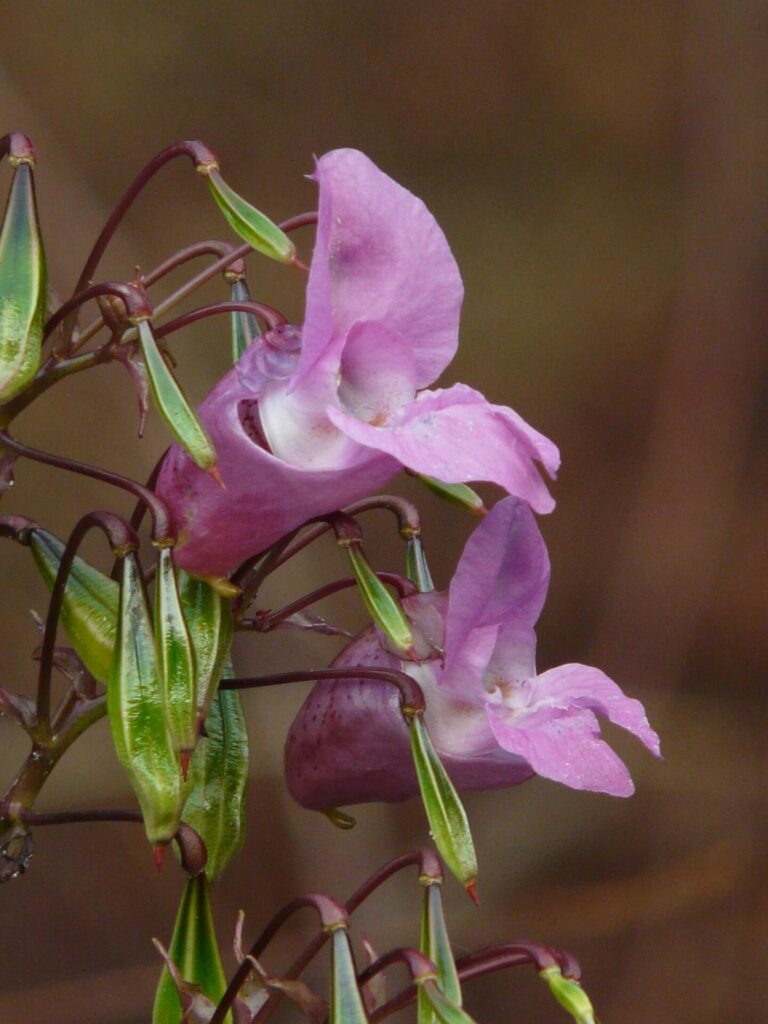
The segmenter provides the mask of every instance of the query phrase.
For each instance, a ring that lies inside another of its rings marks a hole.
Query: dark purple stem
[[[139,173],[118,202],[96,241],[87,259],[73,292],[74,297],[84,288],[92,277],[104,253],[119,224],[139,194],[158,171],[169,162],[180,156],[188,156],[197,167],[218,166],[218,160],[211,150],[198,140],[183,140],[168,146],[153,158]]]
[[[267,615],[252,625],[255,630],[266,632],[292,615],[336,593],[356,586],[358,581],[353,577],[348,577],[329,583],[303,596],[276,612]],[[399,574],[388,572],[375,573],[382,582],[393,587],[401,598],[406,598],[412,596],[418,592],[412,582]]]
[[[84,538],[91,529],[98,528],[106,535],[115,554],[124,554],[138,546],[138,538],[125,521],[108,512],[91,512],[80,519],[71,533],[63,553],[50,599],[40,655],[37,698],[37,714],[38,724],[45,728],[50,725],[50,695],[56,633],[67,581],[77,551]]]
[[[407,867],[418,865],[420,878],[434,881],[438,884],[442,882],[443,874],[441,863],[435,853],[426,847],[397,857],[383,866],[363,883],[345,903],[345,909],[350,915],[384,883],[391,877]],[[292,964],[284,976],[288,979],[294,979],[298,977],[327,942],[329,937],[327,932],[319,932]],[[254,1019],[253,1024],[264,1024],[276,1009],[284,994],[279,991],[272,991],[267,1000]]]
[[[145,287],[149,287],[170,273],[192,260],[204,255],[215,255],[220,258],[231,256],[237,247],[232,243],[218,240],[206,240],[191,244],[179,250],[164,261],[147,274],[141,277],[142,283]],[[234,264],[227,266],[227,270],[240,277],[245,274],[245,260],[241,258]]]
[[[95,479],[129,492],[145,503],[151,512],[153,523],[153,541],[168,541],[172,536],[169,514],[163,502],[154,494],[144,486],[129,478],[61,456],[34,449],[14,439],[5,430],[0,430],[0,443],[22,456],[38,462]]]
[[[298,682],[307,682],[331,679],[372,679],[387,682],[397,687],[401,695],[401,708],[405,716],[423,714],[426,704],[422,690],[412,678],[403,672],[364,667],[352,668],[329,668],[317,670],[303,670],[252,677],[225,679],[221,681],[220,688],[237,690],[272,686]]]
[[[418,951],[410,948],[398,948],[383,955],[365,968],[357,977],[358,985],[362,986],[372,980],[375,976],[394,964],[401,963],[406,966],[414,982],[437,976],[437,969],[434,963],[427,957]]]
[[[138,287],[132,284],[117,282],[102,282],[89,286],[77,291],[75,295],[57,309],[47,321],[44,334],[44,340],[48,338],[59,324],[83,304],[97,297],[111,295],[119,298],[124,302],[128,316],[141,318],[151,316],[153,311],[152,307],[143,291]]]
[[[272,307],[258,302],[248,301],[233,301],[229,300],[216,303],[189,311],[166,323],[153,329],[156,338],[160,339],[196,321],[212,316],[234,312],[244,312],[259,316],[270,330],[282,326],[287,322],[284,316]]]
[[[326,895],[317,893],[308,893],[291,901],[274,915],[253,944],[248,955],[239,966],[228,986],[209,1024],[221,1024],[239,991],[253,968],[249,957],[258,958],[285,922],[295,913],[303,908],[312,907],[319,913],[323,929],[331,929],[348,926],[348,916],[345,908]]]

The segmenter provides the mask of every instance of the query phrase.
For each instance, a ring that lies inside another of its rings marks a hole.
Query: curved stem
[[[79,277],[73,292],[74,297],[84,288],[92,277],[109,243],[122,219],[139,194],[158,171],[169,162],[180,156],[188,156],[197,167],[218,165],[218,160],[211,150],[198,140],[183,140],[170,145],[157,154],[139,173],[121,197],[93,246]]]
[[[357,976],[358,985],[361,986],[372,980],[375,976],[394,964],[401,963],[406,966],[414,982],[437,977],[437,969],[432,961],[418,951],[410,948],[401,947],[386,953],[370,964]]]
[[[272,307],[262,303],[250,301],[233,301],[229,300],[216,303],[191,310],[164,324],[153,328],[156,339],[162,338],[192,323],[210,316],[234,312],[243,312],[252,314],[261,318],[270,331],[287,323],[284,316]]]
[[[401,705],[404,715],[422,715],[426,707],[425,699],[421,687],[409,676],[403,672],[361,666],[352,668],[329,668],[317,670],[303,670],[252,677],[222,679],[219,689],[232,689],[236,690],[265,687],[290,683],[318,681],[329,679],[371,679],[387,682],[397,687],[401,695]]]
[[[50,695],[56,633],[67,581],[78,549],[84,538],[90,530],[96,528],[105,533],[115,553],[132,550],[138,546],[138,538],[124,521],[109,512],[92,512],[81,518],[70,535],[60,561],[49,604],[40,656],[37,697],[37,712],[38,726],[50,735]]]
[[[141,276],[142,285],[149,287],[186,263],[203,255],[215,255],[220,258],[232,255],[237,247],[232,243],[219,240],[204,240],[187,246],[179,250],[164,261],[147,274]],[[227,272],[240,276],[245,274],[245,260],[241,258],[227,268]]]
[[[132,479],[61,456],[34,449],[14,439],[4,430],[0,430],[0,443],[20,455],[35,461],[92,478],[129,492],[145,503],[151,512],[153,523],[153,541],[166,541],[172,538],[170,519],[168,512],[163,502],[147,488]]]
[[[255,626],[256,630],[266,632],[292,615],[334,594],[356,586],[358,581],[353,577],[347,577],[327,584],[299,598],[290,604],[275,612],[267,615]],[[382,582],[391,586],[396,590],[401,598],[412,596],[418,592],[416,588],[410,581],[396,573],[386,572],[375,573]]]
[[[83,304],[99,296],[112,295],[118,297],[124,302],[129,317],[148,317],[152,315],[153,309],[146,296],[140,288],[132,284],[117,282],[101,282],[90,286],[78,291],[75,295],[57,309],[46,322],[43,341],[49,337],[58,325]]]
[[[360,886],[344,904],[346,911],[350,915],[384,883],[393,876],[409,866],[418,865],[420,878],[433,879],[436,882],[442,881],[443,874],[439,860],[432,850],[423,848],[399,856],[381,867]],[[327,942],[329,937],[327,932],[320,931],[291,965],[285,975],[286,980],[298,978],[303,971]],[[276,1009],[283,996],[281,990],[272,991],[254,1019],[253,1024],[264,1024]]]
[[[331,930],[340,927],[347,928],[348,920],[346,910],[329,897],[318,893],[308,893],[291,901],[274,915],[253,944],[231,980],[211,1019],[209,1024],[221,1024],[253,967],[250,958],[258,959],[269,943],[288,919],[299,910],[308,907],[314,908],[320,915],[323,928]]]

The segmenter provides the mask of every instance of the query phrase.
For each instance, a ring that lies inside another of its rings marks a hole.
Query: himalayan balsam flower
[[[518,784],[536,774],[574,788],[630,796],[634,787],[626,766],[601,737],[597,714],[633,733],[658,757],[660,743],[639,702],[628,697],[599,669],[573,663],[536,674],[534,625],[543,607],[550,576],[548,553],[529,506],[511,497],[497,503],[468,541],[447,594],[420,594],[403,601],[427,655],[419,665],[398,661],[371,627],[350,644],[334,663],[343,666],[370,665],[405,670],[421,684],[427,700],[426,722],[437,750],[458,789],[489,789]],[[316,809],[371,800],[402,800],[419,792],[396,690],[387,684],[352,679],[317,683],[292,725],[286,745],[287,778],[292,795],[303,805]]]
[[[336,150],[318,160],[314,177],[319,186],[319,221],[308,283],[304,324],[271,331],[252,344],[234,368],[215,386],[198,411],[215,445],[224,491],[176,445],[162,467],[156,490],[171,509],[180,538],[176,559],[185,569],[202,574],[223,574],[310,518],[349,504],[384,485],[403,466],[448,482],[489,481],[527,500],[537,512],[549,512],[554,504],[533,462],[537,459],[552,477],[560,461],[556,447],[508,408],[488,403],[480,393],[460,383],[444,390],[423,390],[435,381],[455,355],[463,290],[460,274],[443,233],[422,202],[392,180],[357,150]]]

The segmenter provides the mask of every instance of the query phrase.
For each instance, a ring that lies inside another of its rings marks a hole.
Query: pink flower
[[[441,652],[417,665],[400,661],[385,648],[372,627],[356,638],[333,664],[342,666],[373,665],[404,670],[421,684],[427,700],[426,722],[433,742],[458,790],[498,788],[521,783],[535,774],[576,788],[627,797],[634,789],[627,767],[600,736],[597,714],[633,733],[658,757],[659,741],[638,701],[628,697],[601,670],[574,663],[536,674],[534,625],[544,604],[550,573],[547,551],[529,506],[511,497],[497,503],[468,541],[447,594],[424,594],[403,602],[425,648]],[[285,748],[288,785],[298,802],[314,809],[373,800],[398,801],[418,793],[406,729],[395,690],[387,684],[352,679],[317,683],[292,725]]]
[[[319,223],[308,283],[304,325],[271,332],[255,342],[205,399],[199,411],[216,447],[224,491],[176,445],[165,460],[157,485],[158,495],[169,504],[181,542],[177,549],[178,563],[192,572],[222,575],[308,519],[362,498],[386,483],[402,466],[449,482],[490,481],[527,500],[537,512],[549,512],[554,504],[533,462],[538,460],[552,477],[560,461],[556,447],[508,408],[490,404],[475,390],[460,384],[444,390],[423,390],[443,372],[456,351],[463,289],[460,274],[442,231],[422,202],[393,181],[357,150],[336,150],[319,159],[314,177],[319,185]]]

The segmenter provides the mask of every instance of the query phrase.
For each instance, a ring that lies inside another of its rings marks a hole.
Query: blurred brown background
[[[664,763],[611,732],[633,771],[638,792],[629,802],[581,794],[542,781],[466,799],[481,858],[481,912],[448,885],[449,924],[459,950],[528,935],[573,950],[603,1023],[763,1021],[766,1007],[765,771],[766,398],[766,273],[768,269],[768,5],[763,2],[371,2],[30,2],[1,6],[0,107],[2,131],[26,130],[38,145],[40,202],[54,286],[66,295],[110,206],[142,163],[175,138],[201,137],[220,154],[228,181],[276,218],[312,208],[311,155],[343,144],[359,147],[429,204],[449,237],[466,279],[462,349],[446,380],[465,380],[518,410],[563,447],[557,512],[543,523],[554,566],[551,596],[540,627],[540,666],[574,660],[598,664],[645,703],[663,739]],[[127,825],[78,825],[37,831],[37,852],[26,877],[0,890],[0,1020],[10,1023],[145,1024],[158,967],[149,936],[168,938],[182,878],[173,862],[157,878],[139,828]],[[247,696],[253,758],[248,844],[218,888],[217,918],[225,946],[240,906],[254,931],[286,898],[311,887],[345,895],[379,863],[427,838],[418,805],[359,808],[359,828],[347,834],[291,804],[281,776],[281,741],[303,694],[294,690]],[[156,419],[139,445],[133,397],[123,371],[114,366],[61,385],[17,423],[18,437],[143,477],[166,441]],[[148,268],[182,244],[226,233],[200,181],[181,163],[166,170],[138,203],[101,268],[106,277]],[[27,609],[44,607],[44,593],[24,550],[2,546],[2,685],[30,692],[36,632]],[[131,798],[101,723],[69,754],[42,795],[39,809],[127,805]],[[89,507],[129,508],[119,494],[24,463],[2,511],[24,511],[62,533]],[[471,984],[466,1002],[480,1022],[564,1020],[532,972],[521,970]],[[413,877],[394,882],[360,919],[377,948],[416,941],[418,891]],[[185,385],[200,398],[227,363],[226,324],[210,320],[174,343]],[[237,657],[243,673],[324,663],[335,649],[331,639],[278,636],[241,642]],[[444,584],[472,523],[420,494],[436,576]],[[273,606],[343,568],[331,543],[319,546],[269,590]],[[301,283],[290,272],[253,260],[252,292],[301,319]],[[26,750],[22,735],[1,721],[0,768],[9,779]],[[387,520],[372,517],[367,532],[380,528],[379,558],[394,568],[400,555]],[[335,606],[348,622],[363,621],[353,600]],[[269,960],[275,971],[286,961],[285,946]],[[200,301],[224,296],[219,282]],[[306,920],[289,939],[312,932]]]

